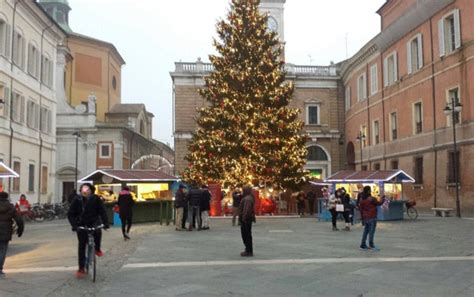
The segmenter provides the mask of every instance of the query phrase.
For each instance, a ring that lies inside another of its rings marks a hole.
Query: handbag
[[[336,212],[344,212],[344,205],[342,204],[336,204]]]

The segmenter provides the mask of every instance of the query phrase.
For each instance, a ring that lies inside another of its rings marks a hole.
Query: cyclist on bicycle
[[[86,227],[91,228],[103,224],[105,229],[109,228],[108,220],[102,200],[98,196],[94,194],[96,188],[90,184],[86,183],[81,186],[80,191],[80,196],[78,196],[73,200],[68,212],[68,219],[72,227],[72,231],[77,232],[78,244],[78,258],[79,268],[75,275],[80,279],[86,275],[84,270],[85,262],[85,251],[88,238],[87,231],[83,230],[78,230],[78,227]],[[94,234],[96,253],[99,257],[103,256],[103,253],[100,248],[101,240],[101,231],[97,230]]]

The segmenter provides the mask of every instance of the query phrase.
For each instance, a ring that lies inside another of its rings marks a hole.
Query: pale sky
[[[220,18],[225,18],[231,0],[68,0],[72,10],[70,14],[70,26],[73,31],[106,41],[114,44],[127,63],[122,70],[122,103],[144,103],[148,111],[154,113],[153,137],[173,146],[172,129],[172,83],[169,72],[174,70],[174,62],[195,62],[199,56],[207,63],[209,53],[214,53],[212,38],[216,36],[215,25]],[[339,62],[354,54],[380,31],[380,17],[376,12],[386,0],[287,0],[285,6],[285,20],[286,62],[303,65],[329,65],[330,61]]]

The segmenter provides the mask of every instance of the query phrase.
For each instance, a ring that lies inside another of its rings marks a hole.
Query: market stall
[[[364,186],[370,186],[372,190],[372,196],[380,200],[383,196],[390,201],[387,207],[379,207],[378,212],[378,220],[399,220],[403,219],[403,208],[406,201],[403,195],[403,183],[414,183],[414,179],[402,170],[389,170],[387,171],[340,171],[329,177],[324,181],[332,184],[331,189],[333,191],[339,188],[344,187],[353,200],[357,199],[357,194],[362,191]]]
[[[3,178],[18,178],[19,176],[18,174],[2,162],[0,162],[0,192],[3,191]]]
[[[93,184],[97,187],[97,194],[104,198],[110,219],[112,216],[112,208],[117,198],[122,186],[128,186],[136,202],[134,209],[134,222],[143,222],[160,221],[161,224],[164,219],[168,223],[172,218],[173,208],[172,210],[173,190],[176,186],[178,179],[177,177],[161,172],[150,170],[120,170],[104,169],[97,170],[79,180],[79,184],[89,182]]]

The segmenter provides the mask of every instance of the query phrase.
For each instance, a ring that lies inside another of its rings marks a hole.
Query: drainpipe
[[[370,112],[369,91],[370,91],[368,82],[369,80],[369,65],[367,62],[366,67],[366,82],[365,86],[366,90],[367,112],[367,121],[368,119],[367,126],[367,131],[366,140],[368,144],[366,147],[367,147],[367,158],[368,170],[371,170],[371,162],[370,158],[371,158],[370,152],[371,140],[371,133]]]
[[[431,77],[432,89],[432,101],[433,123],[433,141],[434,163],[434,200],[433,204],[435,209],[437,206],[437,176],[438,168],[437,170],[438,164],[438,152],[436,146],[437,142],[437,138],[436,129],[437,128],[436,121],[436,97],[435,86],[436,88],[435,79],[434,59],[433,44],[432,18],[430,18],[430,29],[431,63],[431,73],[432,79]]]
[[[44,36],[45,32],[53,26],[53,23],[51,23],[42,30],[41,38],[40,61],[40,80],[39,78],[40,84],[40,102],[39,107],[40,105],[39,120],[39,128],[38,132],[40,145],[39,148],[39,160],[38,173],[39,171],[38,178],[38,198],[37,200],[39,204],[41,201],[41,193],[42,171],[42,154],[43,142],[41,125],[42,121],[42,114],[41,110],[42,104],[42,99],[43,97],[41,91],[42,93],[43,81],[43,58],[44,40]]]
[[[11,44],[10,59],[11,57],[11,66],[10,89],[10,108],[9,112],[10,118],[10,127],[9,148],[10,168],[13,168],[13,158],[12,154],[13,150],[13,139],[14,131],[12,123],[13,119],[12,115],[13,107],[12,109],[13,93],[13,74],[14,68],[13,55],[15,39],[15,21],[17,6],[19,4],[20,0],[15,1],[13,11],[12,21]],[[12,190],[12,177],[9,180],[9,188],[10,193]]]
[[[383,52],[380,53],[381,67],[381,72],[380,70],[382,80],[381,81],[381,91],[382,109],[382,113],[383,117],[381,123],[382,121],[383,131],[383,153],[384,169],[387,170],[387,161],[385,155],[386,157],[386,133],[385,114],[384,93],[384,87],[385,89],[384,80],[384,69]]]

